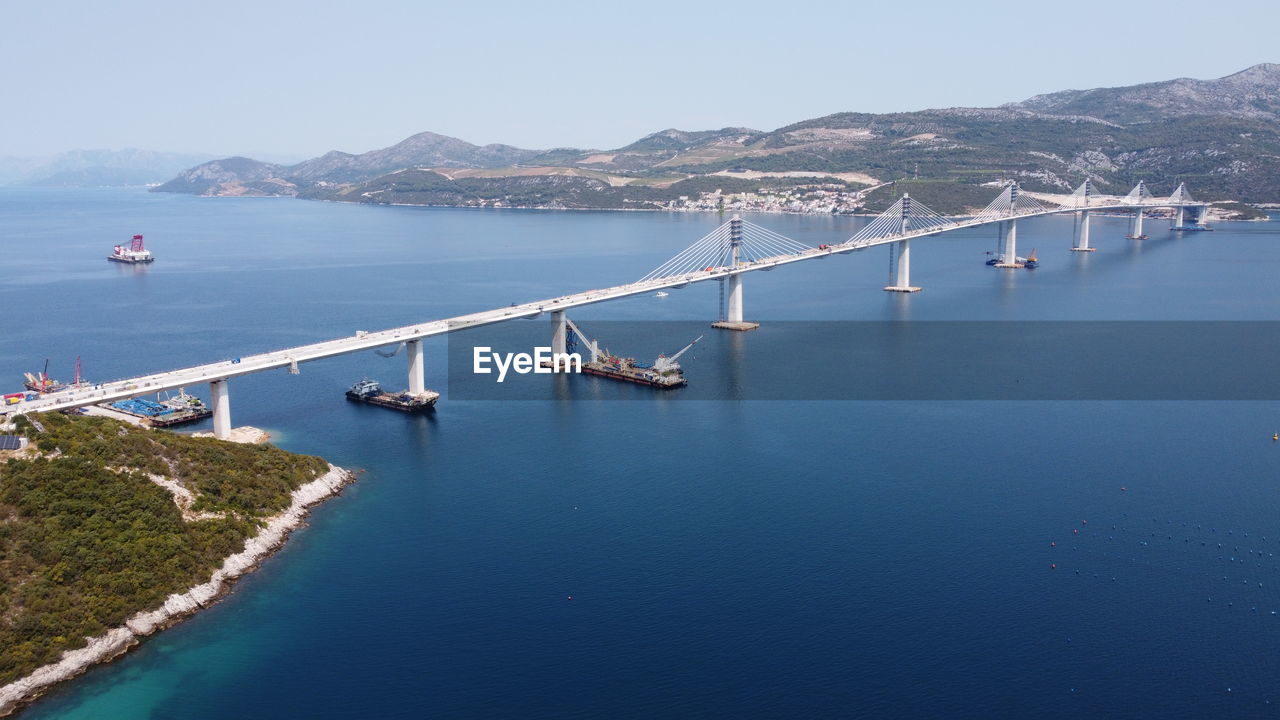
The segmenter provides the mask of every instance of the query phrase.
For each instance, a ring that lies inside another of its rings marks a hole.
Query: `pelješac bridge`
[[[208,383],[214,412],[214,435],[225,440],[231,433],[229,380],[239,376],[283,368],[297,374],[300,363],[392,345],[405,344],[408,360],[408,391],[415,394],[425,392],[424,339],[453,331],[550,313],[552,324],[552,352],[565,352],[567,311],[582,306],[712,280],[722,283],[721,317],[715,325],[729,329],[746,329],[757,326],[743,320],[743,277],[749,272],[764,271],[789,264],[893,243],[896,258],[893,284],[884,290],[914,293],[910,275],[911,240],[967,228],[1005,223],[1005,243],[997,267],[1023,267],[1017,253],[1017,221],[1054,214],[1079,213],[1079,232],[1073,239],[1073,251],[1090,251],[1089,224],[1090,212],[1123,210],[1134,212],[1133,238],[1143,238],[1143,213],[1150,209],[1172,209],[1175,213],[1174,230],[1199,229],[1185,225],[1187,209],[1198,210],[1198,220],[1203,226],[1206,204],[1193,200],[1182,183],[1167,199],[1155,199],[1141,182],[1124,198],[1097,195],[1087,180],[1062,204],[1052,208],[1009,184],[983,211],[971,217],[950,219],[905,195],[856,234],[842,243],[811,247],[735,216],[636,282],[375,332],[358,331],[352,336],[213,363],[98,384],[74,386],[0,409],[0,416],[77,408]]]

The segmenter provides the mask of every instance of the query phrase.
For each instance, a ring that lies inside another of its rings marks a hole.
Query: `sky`
[[[944,2],[666,2],[530,2],[378,0],[374,3],[279,0],[195,2],[0,0],[0,82],[5,100],[0,117],[0,156],[35,156],[82,148],[134,148],[299,160],[335,149],[357,153],[387,146],[426,129],[479,144],[498,142],[530,148],[615,148],[664,128],[697,129],[743,126],[766,130],[839,111],[884,112],[955,106],[991,106],[1061,89],[1124,85],[1182,77],[1215,78],[1264,62],[1279,62],[1280,3],[1270,0],[1020,3],[959,0]]]

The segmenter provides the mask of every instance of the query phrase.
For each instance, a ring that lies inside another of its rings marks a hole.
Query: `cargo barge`
[[[176,397],[163,400],[153,401],[135,398],[104,404],[103,407],[132,416],[140,418],[144,425],[155,428],[165,428],[198,421],[212,416],[212,411],[199,399],[180,391]]]
[[[607,351],[601,352],[598,341],[588,339],[574,323],[566,318],[566,352],[574,353],[579,338],[589,352],[590,359],[581,363],[581,372],[602,377],[663,389],[680,387],[689,384],[677,360],[703,338],[700,336],[672,356],[660,355],[651,363],[638,362],[635,358],[614,356]],[[556,368],[551,362],[544,362],[544,367]]]
[[[652,366],[638,362],[633,358],[608,357],[592,362],[584,362],[581,369],[583,373],[664,389],[688,385],[682,369],[678,367],[661,372],[656,371]]]
[[[395,393],[384,392],[378,382],[366,379],[353,384],[345,393],[348,400],[390,408],[406,412],[424,412],[433,408],[440,396],[438,392],[428,390],[420,394],[411,394],[407,392]]]

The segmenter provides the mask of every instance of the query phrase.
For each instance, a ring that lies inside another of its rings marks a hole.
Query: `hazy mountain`
[[[851,188],[906,178],[971,188],[1002,177],[1016,179],[1030,190],[1065,191],[1089,177],[1105,192],[1124,192],[1142,178],[1158,193],[1185,179],[1197,198],[1280,201],[1280,65],[1262,64],[1217,80],[1182,79],[1118,88],[1062,91],[995,108],[950,108],[891,114],[839,113],[766,132],[743,128],[697,131],[666,129],[615,150],[526,150],[503,145],[480,146],[432,133],[421,133],[391,147],[356,155],[336,151],[289,167],[240,159],[216,161],[192,168],[158,189],[212,195],[263,194],[381,203],[496,205],[524,204],[539,207],[655,207],[694,192],[753,192],[763,185],[787,187],[821,178]],[[939,196],[962,202],[986,193],[945,187]]]
[[[1280,64],[1259,64],[1237,73],[1216,80],[1201,80],[1185,78],[1126,87],[1085,90],[1070,90],[1037,96],[1005,107],[1059,115],[1085,115],[1120,123],[1141,123],[1172,117],[1195,115],[1225,115],[1234,117],[1268,120],[1280,120]]]
[[[196,154],[160,152],[136,149],[118,150],[75,150],[51,156],[35,157],[0,157],[0,185],[50,185],[105,186],[141,185],[163,182],[194,163],[206,161],[212,156]]]
[[[417,167],[460,168],[484,168],[508,166],[538,155],[543,152],[495,144],[479,146],[454,138],[424,131],[392,146],[360,154],[332,151],[322,156],[289,166],[284,166],[241,158],[217,160],[190,168],[156,190],[167,192],[187,192],[197,194],[246,194],[259,187],[269,194],[294,194],[301,187],[359,182],[402,169]]]

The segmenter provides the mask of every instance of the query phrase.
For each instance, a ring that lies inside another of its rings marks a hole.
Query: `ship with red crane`
[[[43,394],[57,392],[71,388],[85,387],[91,383],[83,379],[81,372],[81,358],[77,356],[75,364],[75,372],[73,381],[69,384],[51,378],[48,374],[49,359],[46,359],[43,370],[39,374],[25,373],[24,386],[28,391]]]
[[[145,248],[142,234],[134,234],[128,247],[115,244],[112,254],[106,257],[110,261],[129,264],[145,264],[153,262],[155,258],[150,251]]]

